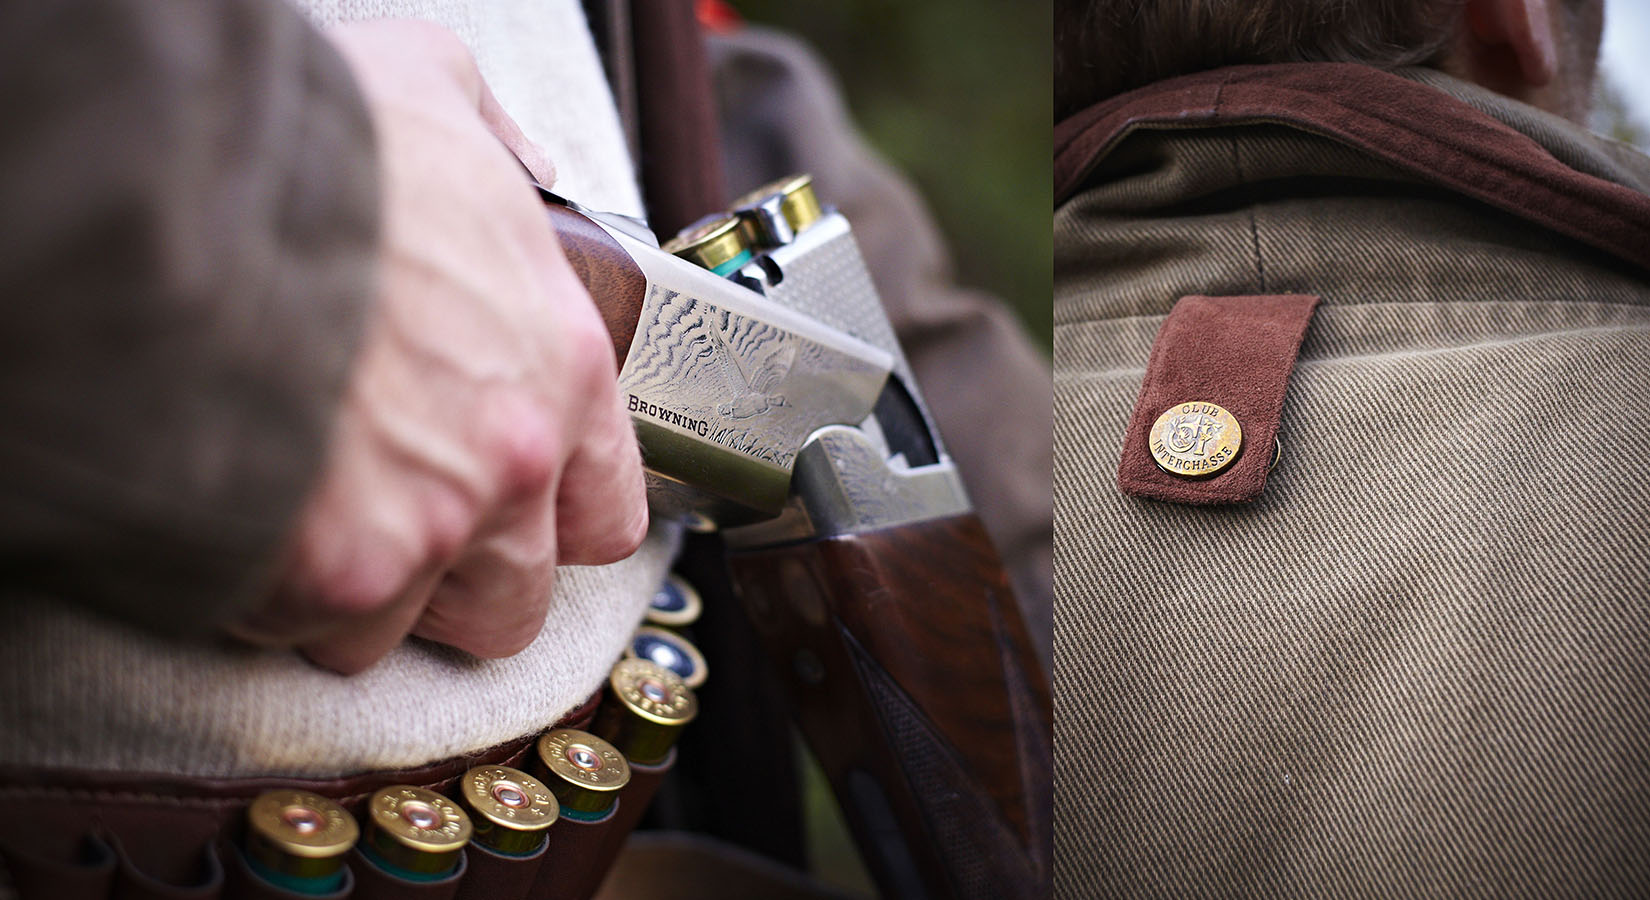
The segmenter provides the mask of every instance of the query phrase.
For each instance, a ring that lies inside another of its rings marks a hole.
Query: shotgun
[[[600,307],[620,368],[619,385],[640,441],[652,512],[723,533],[735,587],[810,745],[842,804],[867,867],[886,896],[905,898],[1027,898],[1048,896],[1051,876],[1051,703],[1049,689],[1003,570],[932,423],[844,217],[819,205],[806,175],[773,183],[686,230],[662,249],[644,222],[586,209],[539,186],[549,218],[573,267]]]

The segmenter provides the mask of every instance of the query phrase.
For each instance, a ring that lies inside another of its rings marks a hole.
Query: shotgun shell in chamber
[[[647,765],[663,762],[680,731],[697,714],[697,701],[692,691],[679,675],[649,660],[636,658],[622,660],[612,668],[609,678],[609,695],[597,717],[595,731],[616,746],[631,762]]]
[[[375,861],[392,872],[415,879],[433,880],[451,872],[460,861],[463,848],[472,836],[472,823],[463,810],[450,799],[432,791],[408,785],[395,785],[376,792],[368,801],[365,849]]]
[[[699,688],[705,681],[708,673],[707,665],[701,652],[683,636],[662,628],[643,626],[637,629],[625,651],[625,657],[649,660],[678,675],[689,688]]]
[[[630,782],[630,766],[618,749],[595,735],[580,730],[563,728],[553,730],[540,738],[537,748],[541,778],[559,802],[563,813],[566,817],[588,821],[601,818],[612,808],[618,792]]]
[[[246,854],[252,869],[266,881],[299,893],[325,894],[334,891],[342,881],[345,856],[360,837],[358,825],[348,812],[330,799],[304,791],[282,789],[263,792],[248,807]]]
[[[559,804],[546,785],[524,772],[506,766],[488,765],[471,768],[460,779],[457,790],[458,798],[470,813],[474,830],[473,841],[502,855],[525,856],[535,853],[544,842],[547,830],[560,815]]]
[[[678,628],[690,625],[698,619],[702,610],[702,600],[697,590],[684,579],[673,573],[669,573],[665,581],[655,593],[645,614],[646,620],[655,625],[672,628]]]
[[[776,247],[790,243],[797,235],[822,217],[823,213],[808,174],[797,174],[773,181],[739,198],[734,205],[736,214],[744,225],[750,245],[760,248]]]
[[[723,214],[707,217],[686,227],[675,237],[665,243],[661,249],[692,262],[719,275],[727,275],[737,270],[752,258],[738,217]]]

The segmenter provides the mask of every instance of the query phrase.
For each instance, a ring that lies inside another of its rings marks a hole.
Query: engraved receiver
[[[661,249],[643,223],[582,208],[541,188],[552,223],[574,268],[602,310],[620,366],[620,386],[640,441],[654,515],[684,517],[699,528],[722,528],[734,584],[803,731],[851,822],[862,854],[886,896],[1038,898],[1050,890],[1051,712],[1049,691],[1003,571],[925,408],[844,216],[819,204],[807,175],[772,183],[688,228]]]

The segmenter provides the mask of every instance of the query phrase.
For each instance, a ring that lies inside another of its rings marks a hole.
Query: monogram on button
[[[1204,401],[1190,401],[1172,406],[1159,416],[1148,435],[1151,455],[1159,467],[1173,475],[1191,478],[1208,477],[1222,471],[1235,460],[1242,446],[1242,429],[1234,416],[1221,406]]]

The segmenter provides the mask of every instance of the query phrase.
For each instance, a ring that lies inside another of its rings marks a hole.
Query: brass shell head
[[[710,270],[718,275],[726,275],[742,266],[752,258],[746,236],[736,216],[722,214],[707,217],[686,227],[675,237],[665,243],[661,249]]]
[[[382,861],[402,870],[422,874],[445,873],[457,865],[464,847],[473,834],[473,826],[467,814],[452,800],[435,792],[409,785],[394,785],[374,793],[367,803],[367,847]]]
[[[345,856],[358,840],[360,832],[355,819],[337,803],[325,797],[301,790],[281,789],[264,792],[254,799],[247,811],[247,853],[252,860],[268,872],[296,879],[328,879],[341,872]]]
[[[580,730],[563,728],[552,730],[540,738],[537,745],[538,759],[542,779],[560,803],[563,812],[575,818],[598,818],[611,808],[619,790],[629,784],[631,772],[628,762],[618,749],[595,735]]]
[[[559,803],[544,783],[520,770],[498,765],[472,767],[460,778],[457,788],[458,798],[470,813],[474,830],[473,841],[504,855],[531,855],[543,842],[546,830],[560,817]]]
[[[692,691],[679,675],[649,660],[624,658],[611,669],[609,679],[609,696],[597,717],[595,730],[614,745],[633,763],[649,765],[663,762],[681,729],[697,715],[697,701]]]
[[[752,247],[769,248],[790,243],[796,236],[823,216],[823,210],[812,185],[811,175],[804,173],[778,179],[744,195],[734,202],[735,211],[743,223]]]

